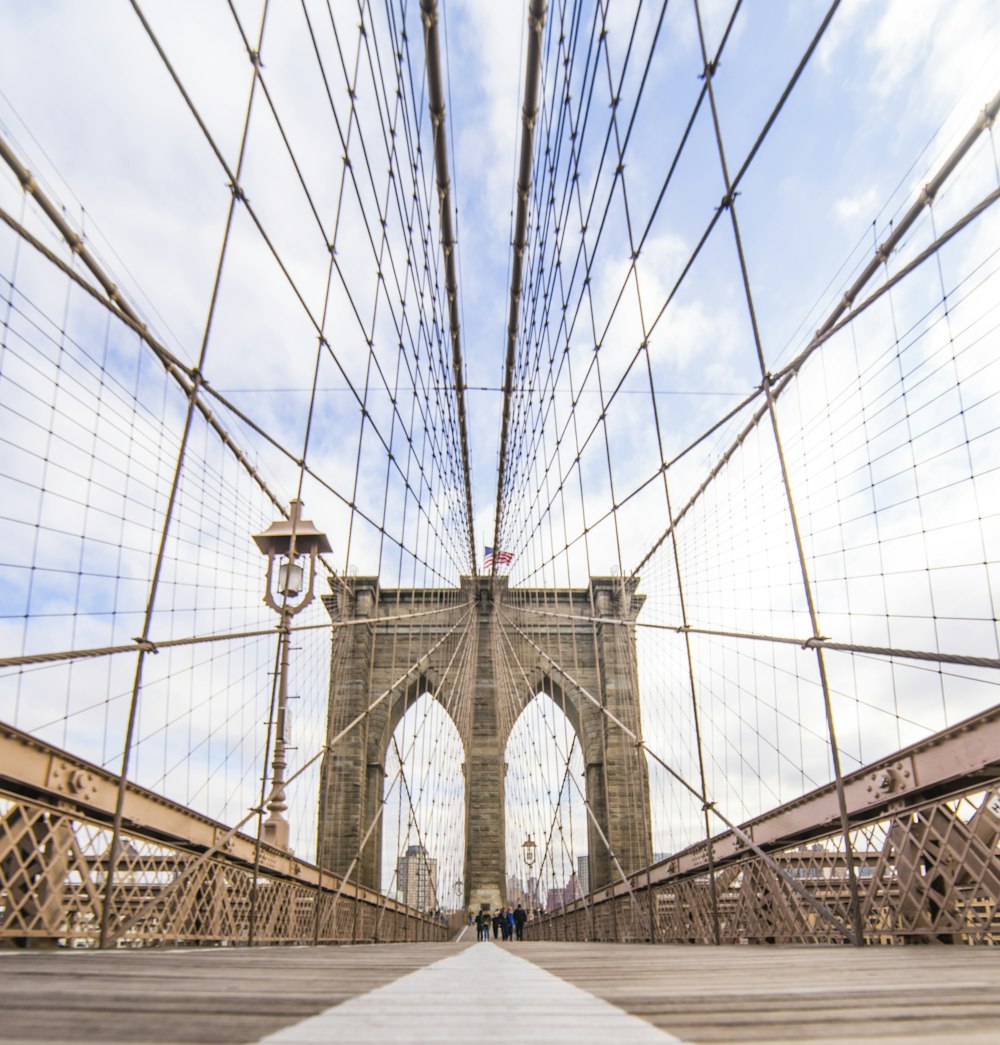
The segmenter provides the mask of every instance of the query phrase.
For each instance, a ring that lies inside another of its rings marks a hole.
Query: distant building
[[[440,906],[437,894],[437,860],[430,857],[423,846],[411,845],[397,863],[397,884],[403,903],[423,911],[434,910]]]
[[[580,899],[582,895],[578,881],[578,877],[574,872],[564,887],[550,888],[547,893],[546,902],[546,910],[551,911]]]
[[[564,889],[565,903],[570,903],[580,898],[584,895],[579,880],[578,875],[574,873],[571,876]]]
[[[528,906],[527,894],[526,894],[522,880],[512,875],[507,876],[506,902],[509,907],[514,907],[519,904],[523,906]]]
[[[528,906],[533,908],[539,906],[540,900],[538,887],[539,883],[537,877],[531,876],[528,878],[527,889]]]
[[[586,895],[590,893],[589,874],[589,855],[585,854],[578,857],[577,864],[577,879],[582,895]]]

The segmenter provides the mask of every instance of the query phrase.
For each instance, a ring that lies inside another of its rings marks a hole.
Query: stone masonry
[[[587,820],[591,890],[612,882],[617,874],[602,832],[626,874],[649,865],[651,856],[647,765],[636,744],[595,705],[594,699],[641,736],[634,628],[593,618],[636,619],[644,598],[635,594],[636,580],[594,576],[587,588],[557,591],[508,590],[506,578],[462,578],[459,589],[381,589],[375,577],[348,577],[324,601],[334,621],[354,623],[334,630],[328,738],[338,738],[322,763],[319,803],[318,848],[320,865],[376,890],[381,886],[381,821],[372,828],[383,794],[386,756],[393,732],[408,708],[425,692],[437,699],[454,720],[465,750],[466,846],[464,883],[466,908],[496,907],[506,902],[503,755],[511,727],[524,707],[539,693],[545,693],[565,712],[578,736],[584,760],[587,801],[593,816]],[[465,617],[471,614],[472,677],[467,692],[456,692],[454,663]],[[511,662],[518,666],[513,688],[506,682],[502,707],[496,658],[503,642],[509,679]],[[434,607],[447,607],[442,613],[426,615]],[[366,716],[366,709],[391,690]],[[440,641],[432,655],[417,660]],[[506,627],[497,627],[502,612]]]

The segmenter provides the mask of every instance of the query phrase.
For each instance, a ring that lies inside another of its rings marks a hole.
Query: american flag
[[[492,569],[494,557],[498,565],[505,565],[510,564],[513,560],[514,556],[512,552],[501,550],[497,550],[494,556],[494,549],[488,546],[484,546],[484,569]]]

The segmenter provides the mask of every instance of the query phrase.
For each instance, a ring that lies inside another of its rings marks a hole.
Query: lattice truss
[[[0,83],[0,440],[0,720],[12,745],[50,745],[92,769],[40,778],[64,797],[39,803],[3,776],[0,889],[4,935],[153,942],[171,939],[376,939],[443,930],[351,884],[376,859],[383,891],[406,901],[407,854],[436,861],[423,910],[462,906],[466,818],[464,775],[478,662],[493,665],[505,780],[506,900],[565,911],[545,932],[580,937],[686,939],[992,938],[997,894],[994,768],[891,811],[929,737],[994,720],[998,675],[998,266],[997,27],[981,5],[931,23],[928,63],[962,75],[905,79],[890,34],[897,13],[800,4],[767,16],[742,2],[528,2],[523,113],[511,196],[510,313],[505,323],[498,463],[478,445],[490,525],[474,517],[469,455],[484,425],[465,402],[455,187],[449,181],[447,24],[432,1],[201,5],[177,19],[168,6],[136,1],[104,26],[102,52],[77,48],[79,12],[31,16],[35,45]],[[286,781],[293,858],[259,843],[276,743],[279,643],[252,540],[297,497],[334,544],[321,563],[322,596],[293,621]],[[401,691],[404,715],[387,740],[384,784],[369,784],[357,847],[341,881],[314,867],[321,758],[383,729]],[[363,578],[422,597],[377,607],[400,628],[362,713],[333,728],[327,702],[359,640],[357,593]],[[31,131],[49,62],[88,84],[102,66],[118,73],[67,111],[59,148]],[[193,818],[188,845],[121,823],[134,786],[158,794]],[[478,575],[476,529],[492,535],[493,622],[485,652],[462,577]],[[763,844],[768,813],[817,797],[831,801],[792,844]],[[641,812],[612,839],[598,837],[594,788]],[[614,784],[599,783],[584,752],[630,751]],[[612,869],[607,893],[577,902],[599,857]],[[875,54],[871,77],[845,85],[851,48]],[[143,108],[115,105],[115,94],[142,94]],[[107,239],[95,200],[117,219]],[[612,711],[611,690],[640,696]],[[640,874],[620,852],[657,864]]]

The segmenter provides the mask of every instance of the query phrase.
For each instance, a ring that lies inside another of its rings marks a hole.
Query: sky
[[[237,205],[216,296],[213,291],[232,193],[218,154],[236,171],[263,5],[154,1],[129,3],[0,0],[0,129],[163,342],[189,366],[204,352],[204,376],[253,422],[214,408],[284,504],[298,489],[297,457],[308,456],[304,513],[331,535],[335,569],[380,575],[385,586],[453,584],[468,568],[448,394],[435,388],[447,357],[437,224],[418,5],[366,6],[362,36],[355,4],[270,2],[261,55],[264,92],[256,91],[239,180],[250,206]],[[694,3],[583,5],[576,34],[545,36],[538,141],[551,145],[549,178],[537,160],[519,354],[515,426],[503,544],[515,550],[514,585],[585,584],[588,574],[629,573],[663,535],[667,512],[659,470],[762,382],[733,231],[725,214],[685,269],[726,192],[713,122],[704,102],[660,207],[656,197],[705,80]],[[782,403],[790,466],[825,632],[851,641],[996,656],[996,533],[969,525],[996,512],[982,477],[995,467],[992,284],[976,297],[970,288],[990,274],[997,224],[990,213],[881,307],[821,354]],[[844,0],[741,182],[736,207],[764,368],[776,372],[799,351],[999,84],[1000,26],[992,0]],[[17,330],[45,330],[46,345],[82,345],[72,366],[50,353],[44,367],[4,361],[10,442],[45,447],[5,473],[3,645],[26,651],[130,641],[141,621],[165,491],[176,458],[184,405],[156,363],[139,363],[134,340],[72,294],[5,229],[0,234],[0,270],[28,299]],[[525,4],[452,0],[441,4],[477,554],[493,540],[526,16]],[[690,612],[702,626],[799,635],[808,624],[786,508],[767,435],[756,431],[677,532]],[[713,745],[710,776],[731,807],[746,815],[821,783],[828,771],[812,666],[799,654],[702,640],[696,651]],[[157,623],[172,637],[267,621],[256,605],[259,565],[246,533],[275,516],[269,498],[215,445],[201,421]],[[734,21],[712,83],[729,173],[740,168],[827,12],[827,3],[745,0]],[[852,767],[995,701],[991,679],[919,676],[917,668],[846,659],[831,666]],[[251,777],[257,715],[242,695],[270,658],[264,644],[217,661],[166,661],[149,685],[190,694],[185,727],[153,758],[152,783],[176,779],[195,736],[215,737],[231,764],[213,798],[189,782],[183,795],[228,810]],[[113,757],[116,735],[106,704],[82,713],[80,687],[125,694],[128,672],[84,665],[4,685],[5,717]],[[995,142],[987,134],[891,264],[902,264],[997,183]],[[673,508],[692,496],[748,416],[745,408],[669,469]],[[672,640],[643,637],[639,654],[653,708],[683,691],[686,666]],[[905,342],[915,373],[964,335],[954,366],[967,398],[880,365],[884,345]],[[644,568],[645,620],[675,624],[679,602],[667,544]],[[686,711],[650,711],[647,730],[694,775]],[[323,733],[325,646],[315,642],[302,673],[320,682],[296,716],[310,735]],[[3,168],[0,204],[55,249],[58,239]],[[726,0],[704,0],[699,8],[707,53],[715,53],[734,7]],[[673,813],[654,850],[683,844],[691,810]],[[572,141],[559,117],[566,90],[570,115],[587,100],[587,133]],[[106,474],[73,455],[90,437],[109,455]],[[388,22],[404,61],[405,91],[395,96]],[[150,38],[155,35],[205,125],[202,131]],[[167,737],[166,712],[148,709],[145,736]],[[595,25],[604,42],[597,73],[584,61]],[[306,419],[314,372],[320,390],[307,438]],[[225,696],[220,704],[198,706],[199,688]],[[893,412],[909,396],[906,438]],[[614,150],[628,132],[620,177]],[[573,7],[552,2],[549,24]],[[423,168],[407,170],[419,141]]]
[[[899,186],[917,174],[909,167],[940,128],[963,126],[986,94],[997,35],[989,4],[848,2],[841,7],[743,189],[745,246],[754,273],[762,334],[774,362],[796,342],[811,308]],[[85,207],[90,235],[100,233],[122,261],[112,267],[127,286],[131,277],[164,322],[157,327],[187,358],[196,353],[226,205],[226,192],[206,146],[131,8],[114,2],[86,4],[4,4],[3,120],[34,171],[64,180],[57,195],[75,218]],[[443,6],[448,70],[452,173],[458,217],[464,354],[470,388],[498,388],[502,374],[525,21],[523,4],[451,3]],[[705,267],[670,324],[679,345],[663,373],[664,391],[684,392],[669,403],[683,413],[681,432],[705,425],[757,381],[743,351],[739,296]],[[716,80],[721,118],[731,156],[744,154],[826,9],[819,3],[744,5]],[[227,157],[235,154],[246,90],[246,62],[226,4],[150,4],[141,6]],[[636,212],[658,185],[658,134],[687,118],[700,73],[691,4],[670,3],[645,98],[669,99],[669,104],[644,103],[628,172]],[[273,374],[274,346],[293,341],[300,330],[278,288],[269,307],[238,320],[246,301],[222,302],[212,352],[213,382],[222,389],[308,386],[308,360]],[[282,116],[306,170],[323,186],[322,133],[310,133],[308,120],[324,127],[315,76],[298,57],[306,41],[302,19],[273,4],[264,71],[284,94]],[[710,140],[698,141],[676,191],[677,211],[648,244],[650,283],[676,266],[720,193]],[[250,151],[246,181],[265,221],[295,258],[305,219],[289,188],[272,130],[262,121],[260,151]],[[492,532],[501,397],[498,392],[469,391],[477,545]],[[301,392],[271,393],[268,401],[233,392],[267,422],[287,423],[303,405]],[[607,18],[612,55],[619,60],[634,17],[630,4],[610,4]],[[621,271],[620,251],[609,245],[597,260],[604,287],[613,288]],[[266,261],[252,244],[237,241],[246,278],[262,277]],[[702,4],[710,43],[729,12],[728,3]],[[302,277],[315,308],[324,275],[303,256]],[[639,38],[650,34],[660,7],[647,3],[639,13]],[[257,27],[259,4],[236,4],[245,30]],[[712,364],[692,346],[712,342]],[[319,208],[332,202],[317,190]]]

